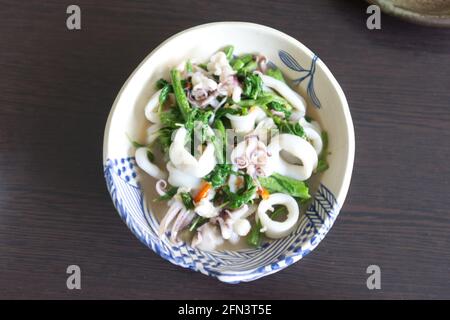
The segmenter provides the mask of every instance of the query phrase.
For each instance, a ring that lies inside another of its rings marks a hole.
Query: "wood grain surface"
[[[450,298],[450,30],[417,26],[382,15],[381,30],[370,31],[366,27],[366,3],[362,1],[298,0],[268,1],[186,1],[176,0],[154,1],[76,1],[82,12],[82,31],[68,31],[66,27],[66,3],[59,1],[8,1],[0,3],[0,298],[81,299],[115,298],[124,299],[326,299],[418,299]],[[127,228],[116,213],[106,189],[102,169],[102,143],[104,126],[113,100],[130,73],[151,50],[168,37],[189,27],[208,22],[226,20],[247,21],[265,24],[292,35],[318,54],[331,70],[347,95],[356,131],[356,157],[351,187],[345,204],[333,228],[318,248],[300,262],[278,273],[251,283],[228,285],[206,276],[179,268],[167,262],[142,245]],[[72,264],[80,265],[82,272],[82,290],[66,289],[66,267]],[[366,268],[372,264],[380,265],[382,275],[382,290],[368,290]]]

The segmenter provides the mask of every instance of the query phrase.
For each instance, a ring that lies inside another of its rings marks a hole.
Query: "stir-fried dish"
[[[306,103],[303,97],[288,86],[282,73],[261,54],[233,55],[233,47],[229,46],[211,56],[208,61],[188,60],[170,71],[170,78],[159,80],[156,84],[158,90],[150,99],[145,108],[145,116],[150,122],[145,146],[134,142],[136,163],[144,172],[157,179],[156,190],[159,196],[156,200],[166,202],[168,209],[160,222],[159,234],[176,243],[181,241],[181,234],[190,233],[191,246],[213,251],[225,243],[236,244],[244,237],[250,246],[260,246],[264,238],[276,239],[288,236],[295,228],[299,219],[301,209],[311,197],[308,182],[311,176],[327,169],[327,135],[321,128],[318,122],[306,115]],[[163,155],[165,168],[155,164],[155,152],[158,148]]]

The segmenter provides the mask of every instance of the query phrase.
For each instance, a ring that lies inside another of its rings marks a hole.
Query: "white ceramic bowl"
[[[136,69],[123,86],[112,107],[105,129],[103,154],[104,172],[110,194],[119,214],[136,236],[156,253],[175,264],[201,272],[227,282],[251,281],[278,271],[297,261],[313,250],[324,237],[333,224],[345,199],[351,178],[354,156],[354,130],[346,98],[340,86],[329,70],[319,58],[299,41],[277,30],[257,24],[238,22],[219,22],[198,26],[179,33],[171,37],[150,53]],[[168,79],[169,70],[185,59],[196,57],[205,60],[218,50],[230,44],[234,45],[236,53],[262,53],[283,72],[288,79],[294,80],[297,89],[309,102],[309,108],[315,108],[322,124],[329,136],[329,169],[321,176],[321,182],[313,201],[305,214],[301,216],[298,227],[289,237],[265,244],[262,248],[233,251],[207,252],[191,248],[188,244],[175,245],[157,236],[158,222],[152,212],[152,201],[148,195],[151,191],[144,188],[141,182],[145,174],[136,168],[133,149],[126,135],[144,139],[145,130],[149,125],[144,115],[144,106],[155,90],[155,82],[162,77]]]

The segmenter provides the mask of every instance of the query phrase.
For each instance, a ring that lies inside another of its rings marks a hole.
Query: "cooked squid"
[[[207,61],[187,58],[170,71],[170,79],[160,79],[157,83],[157,91],[150,98],[146,105],[144,114],[151,124],[147,130],[146,146],[138,147],[135,154],[137,164],[146,173],[157,180],[155,187],[159,200],[167,203],[167,210],[160,222],[158,233],[160,237],[174,243],[189,241],[192,247],[205,251],[220,250],[224,244],[240,247],[245,242],[252,246],[259,246],[265,241],[289,236],[297,225],[303,204],[310,196],[308,181],[313,174],[326,170],[327,139],[319,123],[306,117],[306,100],[290,87],[281,72],[262,54],[236,54],[233,47],[229,46],[211,56]],[[156,154],[156,145],[163,154]]]
[[[179,242],[178,236],[179,232],[184,228],[191,222],[195,215],[191,210],[187,209],[180,198],[178,193],[169,203],[169,208],[163,219],[161,221],[158,233],[161,238],[168,231],[170,231],[170,240],[173,242]]]
[[[176,131],[174,139],[169,150],[169,156],[172,163],[176,168],[193,176],[199,178],[203,177],[213,170],[216,164],[216,159],[214,155],[214,145],[209,142],[206,148],[197,160],[190,152],[185,149],[187,135],[187,131],[183,126]]]
[[[145,115],[148,120],[154,123],[160,123],[160,119],[159,115],[157,111],[159,104],[159,97],[161,93],[162,90],[159,90],[155,93],[154,93],[148,102],[145,108]]]
[[[316,151],[318,157],[321,154],[323,146],[323,142],[322,142],[320,126],[316,121],[309,122],[307,121],[303,118],[299,119],[299,124],[302,126],[307,137],[310,141]]]
[[[208,251],[212,251],[216,249],[216,248],[224,243],[224,239],[221,234],[219,228],[216,224],[210,223],[206,223],[200,227],[193,238],[191,243],[192,247],[195,247],[202,250]]]
[[[201,179],[192,175],[188,172],[186,172],[177,168],[169,161],[166,167],[168,171],[168,182],[173,186],[180,187],[195,188],[199,186],[201,182]]]
[[[316,167],[318,163],[318,159],[316,151],[308,141],[295,135],[289,134],[281,134],[273,138],[267,149],[271,155],[268,160],[263,169],[267,175],[271,175],[274,172],[296,179],[303,181],[309,178]],[[285,151],[301,162],[302,163],[291,163],[285,160],[281,155],[281,151]]]
[[[280,193],[276,193],[271,195],[268,199],[261,201],[258,207],[257,216],[261,223],[263,227],[261,231],[265,233],[269,238],[276,239],[284,237],[291,233],[295,227],[298,220],[299,214],[299,209],[297,203],[294,198],[288,195]],[[274,205],[282,205],[286,207],[288,211],[286,220],[281,222],[272,220],[267,213],[267,211],[274,212]]]
[[[136,150],[135,157],[137,165],[149,175],[156,179],[164,179],[167,177],[167,173],[164,172],[156,165],[149,160],[147,155],[148,151],[146,147],[141,147]]]
[[[226,117],[230,120],[232,128],[238,133],[247,133],[251,131],[255,128],[255,124],[259,123],[263,119],[265,118],[265,113],[258,107],[253,107],[248,114],[244,115],[237,115],[227,114]]]
[[[251,228],[250,222],[246,218],[255,211],[254,206],[250,207],[247,205],[243,205],[242,207],[234,211],[224,210],[221,215],[213,219],[213,221],[218,223],[220,227],[221,231],[222,237],[227,240],[231,240],[233,242],[237,242],[240,236],[246,236]]]
[[[264,84],[270,88],[274,89],[276,91],[286,99],[303,117],[306,113],[306,102],[299,94],[295,92],[288,86],[283,82],[272,77],[265,75],[261,75],[262,80]]]

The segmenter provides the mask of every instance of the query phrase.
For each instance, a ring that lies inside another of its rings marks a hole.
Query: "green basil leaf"
[[[229,61],[232,59],[233,55],[234,48],[231,44],[230,46],[225,47],[223,51],[224,52],[226,56]]]
[[[285,83],[287,83],[286,82],[281,71],[277,68],[275,69],[268,69],[266,73],[267,75],[272,77],[276,79]]]
[[[219,164],[215,166],[214,170],[204,177],[206,181],[210,182],[213,187],[213,188],[217,188],[221,186],[226,184],[228,178],[233,171],[232,169],[232,165],[230,164]]]
[[[262,187],[263,187],[271,193],[278,193],[278,192],[291,195],[291,196],[303,199],[307,199],[310,198],[309,189],[305,182],[275,173],[268,177],[261,177],[258,179]]]
[[[191,194],[187,192],[184,192],[180,193],[180,196],[184,205],[186,208],[187,209],[194,209],[194,203]]]
[[[158,112],[160,112],[161,114],[162,107],[167,100],[169,95],[169,93],[173,92],[173,89],[171,85],[170,84],[166,84],[161,90],[159,97],[159,103]]]
[[[161,89],[166,86],[169,85],[169,82],[164,79],[160,78],[162,79],[159,79],[156,83],[156,87],[157,89]]]
[[[181,114],[181,113],[178,108],[173,107],[165,111],[160,113],[160,117],[161,123],[164,127],[174,128],[174,129],[179,127],[179,124],[185,123]]]
[[[243,94],[245,96],[249,99],[257,99],[260,94],[262,93],[263,89],[263,85],[262,80],[260,76],[256,74],[249,74],[245,76],[243,83],[244,83]]]
[[[173,187],[173,186],[169,188],[164,195],[158,197],[153,201],[167,201],[173,198],[173,196],[177,193],[178,189],[178,187]]]
[[[226,196],[225,199],[226,206],[231,209],[235,209],[239,208],[245,204],[253,202],[253,198],[257,188],[256,184],[254,182],[252,177],[244,173],[244,179],[245,185],[241,188],[235,193],[231,192],[228,185],[223,186],[223,190]]]
[[[200,227],[202,225],[209,221],[209,219],[201,216],[197,215],[192,221],[189,228],[189,231],[193,232],[194,231]]]

